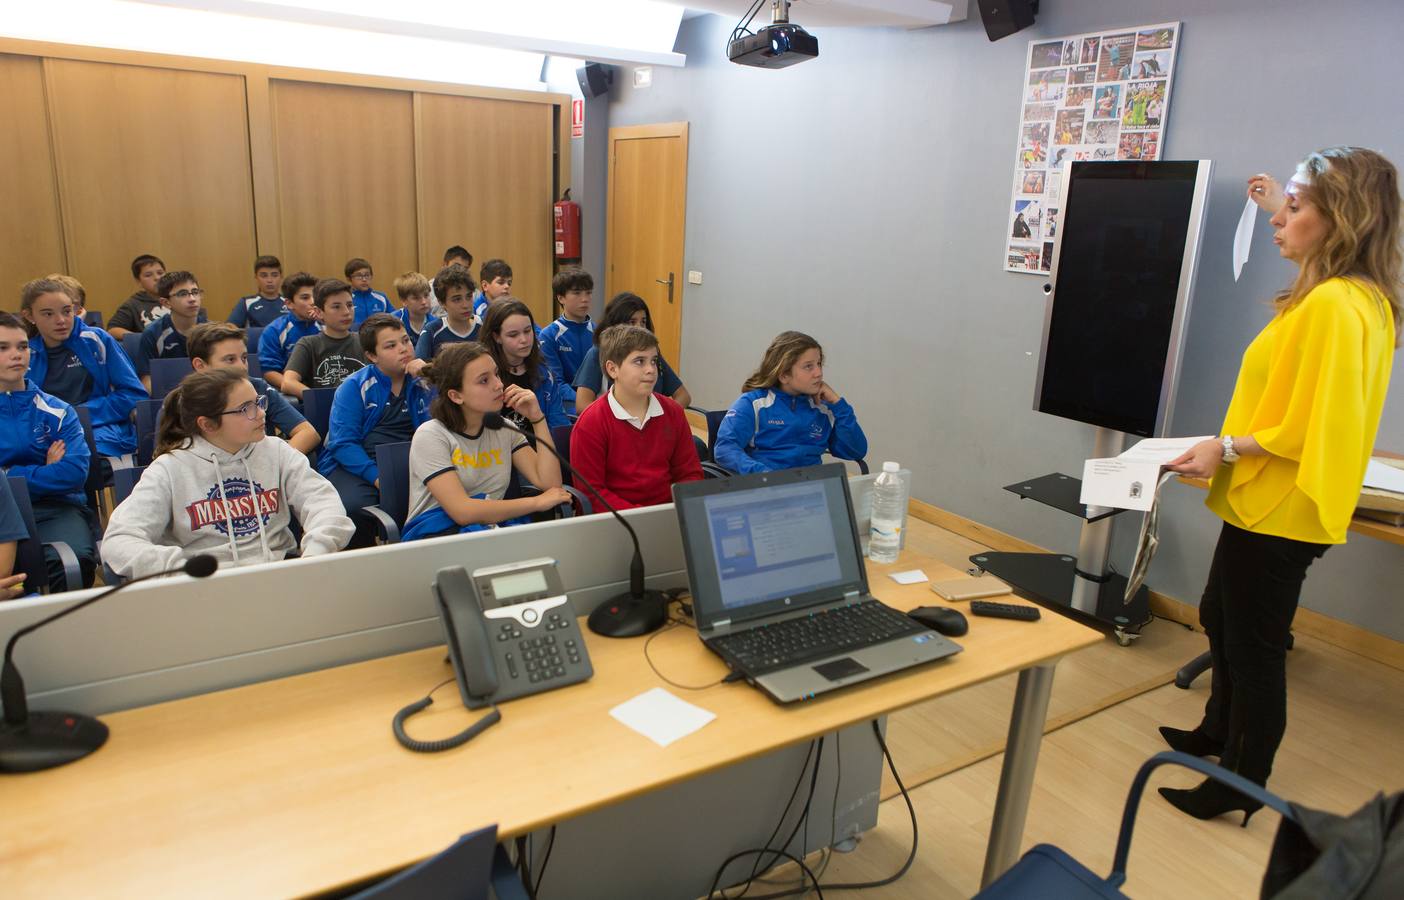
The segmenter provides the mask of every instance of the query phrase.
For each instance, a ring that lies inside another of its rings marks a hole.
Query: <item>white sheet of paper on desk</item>
[[[927,582],[929,579],[921,569],[915,569],[906,571],[893,573],[889,573],[889,577],[899,584],[907,585]]]
[[[1249,199],[1241,216],[1234,235],[1233,254],[1234,281],[1238,281],[1244,265],[1249,258],[1250,248],[1258,207],[1253,201]]]
[[[1203,436],[1168,439],[1143,439],[1116,457],[1092,459],[1085,461],[1079,501],[1091,507],[1104,507],[1148,511],[1152,505],[1163,465],[1181,455],[1192,446],[1207,438]]]
[[[1363,486],[1377,489],[1400,493],[1404,493],[1404,470],[1387,465],[1372,458],[1368,463]]]
[[[698,730],[716,718],[715,714],[682,700],[662,688],[654,688],[627,701],[610,710],[610,716],[663,747]]]

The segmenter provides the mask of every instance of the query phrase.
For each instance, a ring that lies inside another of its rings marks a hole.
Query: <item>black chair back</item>
[[[142,331],[135,331],[124,334],[121,339],[121,347],[135,366],[140,350],[140,344],[142,335]]]
[[[155,436],[164,399],[139,400],[135,409],[135,419],[137,438],[137,449],[135,455],[135,460],[138,466],[150,465],[154,455]]]
[[[305,389],[302,396],[303,415],[313,426],[325,443],[328,433],[330,416],[336,389],[332,388]]]
[[[26,481],[20,476],[9,476],[8,481],[15,504],[30,536],[17,542],[14,571],[26,573],[24,585],[26,593],[47,593],[49,588],[47,570],[43,544],[38,535],[38,530],[29,495]]]
[[[173,358],[169,359],[150,359],[151,397],[156,398],[163,398],[178,386],[183,379],[193,371],[192,364],[188,358]]]
[[[409,498],[409,468],[410,442],[396,442],[376,446],[376,457],[379,479],[380,508],[387,512],[402,530],[407,517]]]
[[[147,467],[143,465],[124,469],[118,469],[113,472],[113,489],[115,505],[120,505],[131,493]]]

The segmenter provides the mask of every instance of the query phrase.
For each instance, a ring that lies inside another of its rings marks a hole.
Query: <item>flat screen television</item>
[[[1048,211],[1057,221],[1034,408],[1038,411],[1134,435],[1161,436],[1168,430],[1196,273],[1212,165],[1210,161],[1109,161],[1070,163],[1057,207]]]

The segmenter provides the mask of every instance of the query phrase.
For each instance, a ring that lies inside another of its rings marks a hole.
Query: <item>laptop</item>
[[[962,647],[870,596],[844,466],[832,464],[676,484],[673,488],[697,627],[701,640],[732,668],[778,703],[793,702],[958,653]]]

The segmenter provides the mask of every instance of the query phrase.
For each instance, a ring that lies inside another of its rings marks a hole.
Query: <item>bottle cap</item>
[[[883,464],[883,471],[887,472],[896,473],[901,469],[898,463],[894,461],[885,461]]]

